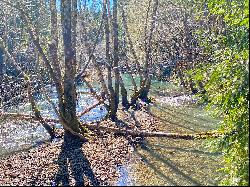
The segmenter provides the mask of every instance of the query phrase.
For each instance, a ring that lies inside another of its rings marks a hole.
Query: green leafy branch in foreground
[[[210,61],[199,64],[199,68],[192,71],[191,73],[197,82],[202,80],[205,85],[206,94],[202,96],[203,102],[207,102],[209,110],[213,110],[215,115],[224,119],[219,129],[220,132],[230,134],[230,136],[226,136],[211,141],[209,145],[213,150],[219,150],[223,152],[224,164],[223,171],[227,174],[221,182],[222,185],[248,185],[249,181],[249,151],[248,147],[249,137],[249,71],[248,67],[249,63],[249,2],[245,0],[220,1],[214,0],[209,0],[202,3],[197,1],[197,7],[202,4],[207,6],[208,14],[206,18],[216,17],[216,21],[221,21],[222,26],[219,31],[211,26],[209,30],[202,29],[200,33],[200,45],[204,47],[206,52],[210,57]],[[199,19],[205,15],[203,14]]]

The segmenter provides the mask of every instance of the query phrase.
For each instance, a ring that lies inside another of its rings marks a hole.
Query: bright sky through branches
[[[78,3],[78,9],[81,5],[82,8],[86,2],[86,5],[87,7],[92,9],[96,9],[97,11],[101,9],[102,5],[102,0],[79,0]],[[58,9],[60,12],[60,8],[61,0],[56,0],[57,11]],[[110,0],[110,5],[114,4],[113,3],[113,0]]]

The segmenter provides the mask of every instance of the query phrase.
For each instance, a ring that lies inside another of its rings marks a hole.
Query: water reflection
[[[124,165],[119,166],[117,168],[118,173],[119,171],[120,176],[116,184],[116,186],[133,186],[134,184],[132,177],[131,178],[128,166]]]
[[[221,167],[220,159],[221,153],[213,153],[203,149],[203,140],[194,140],[190,141],[184,140],[175,140],[164,138],[147,138],[147,141],[135,150],[135,154],[138,156],[139,160],[133,164],[134,171],[133,176],[135,178],[135,182],[140,185],[165,185],[170,186],[185,185],[217,185],[220,177],[222,177],[221,173],[216,171]],[[150,113],[158,119],[157,126],[160,131],[171,132],[200,132],[215,129],[218,125],[219,120],[214,119],[210,116],[201,108],[193,108],[182,106],[171,107],[170,105],[166,104],[162,106],[158,103],[156,103],[150,107],[148,111]],[[207,117],[204,121],[203,118]]]

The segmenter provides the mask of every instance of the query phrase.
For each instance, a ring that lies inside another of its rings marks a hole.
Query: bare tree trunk
[[[143,86],[141,93],[140,98],[146,101],[148,101],[148,94],[150,87],[151,82],[149,74],[149,68],[152,62],[152,43],[154,28],[155,28],[156,16],[157,11],[159,2],[158,0],[154,0],[153,11],[151,17],[151,22],[149,34],[148,39],[148,43],[147,41],[145,49],[146,54],[144,70],[144,79],[146,80],[146,84],[144,88]]]
[[[99,81],[101,85],[102,89],[104,93],[104,97],[106,94],[106,97],[109,97],[108,89],[105,82],[103,75],[98,63],[97,64],[96,59],[94,55],[93,55],[92,59],[96,70],[97,70],[97,75],[99,79]],[[102,93],[101,95],[103,95]]]
[[[143,100],[148,102],[149,101],[148,96],[151,84],[151,78],[149,75],[149,68],[151,64],[152,60],[152,45],[153,33],[155,26],[156,19],[156,15],[158,7],[159,2],[158,0],[154,0],[153,11],[151,17],[151,22],[149,34],[148,38],[145,34],[145,40],[148,39],[148,41],[145,45],[145,55],[146,53],[145,59],[145,63],[143,71],[143,81],[141,78],[141,83],[139,91],[138,91],[132,96],[130,105],[134,105],[135,104],[137,99],[139,98]],[[147,28],[146,26],[145,29]]]
[[[135,51],[131,37],[129,31],[127,24],[126,15],[125,16],[124,6],[125,5],[121,4],[122,18],[123,26],[125,30],[127,41],[128,39],[128,43],[133,56],[136,64],[137,74],[138,72],[140,76],[140,80],[142,80],[142,73],[140,67],[139,61]],[[130,75],[132,79],[132,83],[134,87],[134,91],[136,92],[137,90],[137,86],[133,77],[131,73]],[[127,63],[127,68],[129,68],[128,64]]]
[[[83,41],[85,46],[87,50],[87,52],[89,56],[89,61],[91,58],[94,65],[95,70],[96,68],[98,78],[102,88],[102,90],[104,94],[100,94],[103,95],[103,98],[106,97],[110,96],[109,95],[108,89],[105,82],[104,77],[101,70],[99,65],[96,60],[96,58],[94,54],[93,50],[92,51],[89,42],[88,44],[87,35],[87,30],[85,26],[82,21],[82,29],[84,31],[82,31],[84,38],[83,36]],[[93,48],[94,49],[96,44],[94,44]],[[86,65],[89,63],[91,62],[87,62],[87,64]],[[86,66],[84,67],[88,68]],[[99,33],[98,36],[100,35]],[[81,20],[83,21],[85,20]],[[104,14],[103,15],[104,17]],[[100,33],[100,30],[99,31]]]
[[[117,9],[118,5],[117,4],[117,0],[113,0],[113,30],[114,34],[113,49],[113,66],[115,77],[115,95],[114,93],[115,99],[115,113],[117,112],[119,101],[119,94],[120,76],[118,67],[119,57],[119,52],[118,30],[117,13]]]
[[[49,44],[50,60],[52,64],[53,71],[55,74],[55,80],[56,78],[55,84],[57,85],[55,85],[58,95],[59,107],[59,111],[62,111],[63,107],[63,96],[62,77],[60,67],[58,59],[58,33],[57,26],[58,28],[57,19],[56,0],[50,0],[50,4],[51,20],[51,43]]]
[[[72,18],[72,46],[74,55],[74,59],[76,62],[76,48],[77,42],[76,44],[77,40],[76,42],[77,32],[76,34],[77,26],[77,0],[72,0],[72,16],[71,14]]]
[[[54,129],[50,127],[47,123],[47,122],[44,121],[41,115],[40,111],[39,111],[35,101],[33,95],[30,83],[30,80],[27,80],[28,88],[28,97],[31,104],[32,111],[33,111],[36,118],[43,126],[46,129],[50,136],[51,140],[55,137],[54,130]]]
[[[3,79],[4,69],[4,53],[2,49],[0,47],[0,79],[2,80]]]
[[[120,84],[122,99],[122,104],[124,108],[125,106],[125,109],[128,109],[129,107],[129,103],[127,97],[127,90],[126,89],[123,81],[121,75],[120,76]]]
[[[178,68],[178,64],[176,69],[177,70],[175,70],[177,75],[180,79],[180,83],[182,87],[183,86],[184,89],[187,89],[187,85],[186,84],[182,73],[179,67]]]
[[[109,20],[108,15],[107,10],[108,12],[107,7],[108,5],[106,0],[104,0],[103,2],[104,10],[103,8],[104,13],[105,29],[105,34],[106,50],[106,58],[108,66],[107,65],[108,73],[108,87],[111,94],[113,97],[113,93],[114,91],[112,85],[112,63],[110,57],[110,37]]]
[[[65,61],[65,68],[64,83],[63,81],[64,87],[64,106],[62,114],[64,119],[69,127],[74,131],[76,132],[80,132],[79,125],[79,123],[77,119],[76,110],[76,87],[75,83],[76,65],[75,50],[73,44],[73,40],[72,23],[76,22],[76,17],[72,17],[72,7],[71,0],[62,0],[61,7],[61,14],[62,28],[63,36]]]
[[[185,39],[185,45],[187,52],[187,68],[185,69],[190,70],[192,67],[194,62],[193,60],[193,56],[192,51],[193,53],[192,46],[192,41],[191,41],[192,39],[191,32],[190,28],[188,24],[188,14],[186,11],[184,18],[184,27],[185,31],[184,31],[186,36]],[[193,81],[193,80],[190,75],[187,75],[187,81],[190,89],[193,94],[197,93],[197,88],[196,90],[195,85]]]
[[[109,118],[110,118],[114,120],[116,119],[116,114],[117,110],[115,104],[115,92],[112,85],[112,65],[113,67],[110,57],[110,34],[109,21],[108,12],[108,8],[109,4],[107,1],[109,0],[103,0],[104,12],[105,28],[105,32],[106,50],[106,56],[108,75],[108,88],[110,93],[109,102],[109,115],[108,113]]]
[[[2,34],[0,38],[0,78],[2,80],[4,73],[4,69],[6,62],[6,58],[4,54],[5,52],[3,51],[5,51],[4,47],[1,43],[3,43],[5,46],[7,43],[8,38],[7,33],[7,25],[8,23],[6,19],[6,15],[5,17],[4,15],[3,20],[5,24],[3,26],[2,30]]]
[[[147,80],[145,85],[141,92],[140,97],[139,98],[145,102],[150,102],[149,98],[148,100],[148,95],[150,90],[151,84],[151,78],[150,76]]]

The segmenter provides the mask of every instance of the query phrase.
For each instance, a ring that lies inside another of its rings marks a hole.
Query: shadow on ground
[[[95,176],[90,166],[89,162],[83,153],[81,148],[82,146],[86,141],[81,140],[79,137],[75,136],[68,132],[66,132],[64,136],[64,141],[62,145],[60,154],[59,154],[57,162],[59,167],[58,172],[57,172],[52,185],[61,185],[65,186],[70,184],[70,173],[71,173],[75,181],[75,185],[78,186],[84,186],[84,177],[86,176],[90,182],[92,186],[99,186],[100,184],[96,177]],[[68,172],[70,168],[71,172]]]

